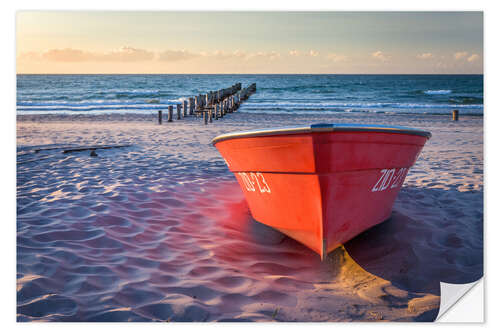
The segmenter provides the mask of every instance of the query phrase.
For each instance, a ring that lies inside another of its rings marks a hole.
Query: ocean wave
[[[265,92],[279,92],[283,91],[286,92],[307,91],[311,89],[318,89],[322,90],[330,88],[336,88],[336,86],[334,87],[322,85],[315,85],[313,84],[309,85],[300,85],[294,86],[274,87],[264,87],[259,89]]]
[[[172,98],[179,96],[170,91],[152,91],[148,90],[142,91],[130,91],[122,90],[118,91],[108,90],[106,91],[81,91],[77,93],[73,91],[69,92],[58,91],[57,93],[50,93],[46,92],[42,93],[36,93],[32,92],[28,93],[18,93],[18,100],[28,100],[26,99],[37,101],[57,101],[80,102],[97,99],[116,99],[120,100],[135,99]]]
[[[244,106],[264,109],[267,108],[277,108],[275,107],[296,109],[303,108],[311,108],[315,109],[320,108],[393,108],[408,109],[413,108],[424,109],[435,108],[439,109],[460,108],[469,108],[482,109],[484,104],[441,104],[419,103],[399,103],[377,102],[338,102],[334,103],[328,102],[319,102],[315,103],[301,102],[264,102],[260,103],[250,102],[244,102]]]
[[[302,114],[316,115],[329,114],[356,113],[392,114],[416,114],[439,115],[449,115],[451,110],[437,109],[331,109],[319,108],[317,109],[303,109]],[[253,108],[242,106],[238,112],[258,113],[269,114],[297,113],[296,110],[277,108],[262,109],[258,108]],[[475,115],[479,116],[483,115],[483,109],[461,109],[459,114],[466,115]]]
[[[428,90],[424,91],[424,94],[431,95],[438,95],[449,94],[453,91],[449,90]]]
[[[155,110],[164,109],[168,107],[168,105],[173,105],[174,103],[169,104],[160,104],[162,105],[154,104],[146,104],[124,105],[98,105],[76,106],[31,106],[17,107],[17,111],[44,111],[48,113],[54,111],[65,111],[82,112],[104,110]]]
[[[467,105],[483,104],[483,99],[482,97],[468,96],[455,96],[449,98],[448,102],[460,104]]]
[[[143,107],[154,105],[162,107],[170,105],[182,104],[182,102],[188,98],[168,99],[161,99],[155,98],[153,99],[137,101],[131,100],[124,101],[118,100],[106,100],[86,101],[74,102],[70,103],[66,102],[48,101],[44,102],[32,101],[22,101],[17,104],[17,109],[44,108],[44,109],[51,108],[57,109],[60,108],[74,109],[97,108],[122,107],[132,107],[136,106]]]
[[[468,112],[472,114],[481,114],[483,110],[483,104],[440,104],[418,103],[396,103],[374,102],[319,102],[315,103],[298,101],[297,102],[284,101],[280,102],[246,102],[242,104],[241,109],[249,111],[268,112],[310,112],[314,111],[321,112],[329,111],[334,112],[397,112],[424,113],[428,112],[437,113],[446,113],[453,109],[459,109],[463,112]],[[139,103],[133,101],[122,103],[121,101],[109,102],[104,101],[91,103],[63,103],[47,102],[43,103],[23,102],[17,105],[17,112],[28,113],[33,112],[56,113],[61,111],[75,113],[87,113],[91,111],[131,111],[153,111],[165,109],[170,105],[180,104],[186,98],[180,98],[176,99],[163,101],[157,99],[146,101]]]

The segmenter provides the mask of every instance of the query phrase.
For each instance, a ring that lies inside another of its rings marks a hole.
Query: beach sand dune
[[[199,118],[187,118],[179,122],[156,125],[154,115],[18,116],[17,131],[17,321],[414,321],[433,321],[439,310],[439,282],[464,283],[475,281],[483,275],[483,192],[482,117],[462,117],[457,123],[444,116],[347,114],[318,116],[235,113],[206,127]],[[409,126],[431,131],[433,135],[409,174],[395,204],[391,219],[365,232],[334,251],[323,261],[311,250],[278,232],[253,220],[237,182],[210,141],[215,136],[230,131],[312,123],[316,122],[371,123]],[[94,158],[86,151],[63,154],[62,148],[96,145],[131,145],[126,147],[98,151]]]

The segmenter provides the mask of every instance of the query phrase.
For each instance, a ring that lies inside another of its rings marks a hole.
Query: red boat
[[[432,136],[430,132],[405,127],[350,124],[316,124],[305,127],[291,127],[230,133],[218,136],[212,141],[225,160],[229,168],[235,175],[244,193],[254,219],[280,231],[317,252],[323,260],[327,253],[369,228],[390,218],[393,204],[410,168],[415,162],[426,141]]]

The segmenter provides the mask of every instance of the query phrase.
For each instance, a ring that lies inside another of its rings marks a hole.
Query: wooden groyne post
[[[174,106],[170,105],[168,107],[168,120],[166,121],[171,122],[173,121],[172,117],[173,119],[173,107]]]
[[[191,97],[189,99],[189,107],[190,107],[189,111],[189,115],[193,115],[194,114],[194,110],[195,106],[194,103],[194,99],[195,98]]]
[[[459,110],[453,110],[452,113],[452,117],[453,121],[458,121],[459,119]]]
[[[242,102],[246,100],[252,94],[256,91],[256,84],[254,83],[243,89],[241,83],[236,83],[230,87],[217,90],[218,91],[210,91],[206,93],[184,99],[181,104],[177,103],[176,105],[177,115],[177,120],[180,120],[185,117],[193,115],[202,116],[205,124],[212,123],[214,117],[216,121],[228,114],[237,111]],[[167,122],[173,122],[173,105],[169,105]],[[158,123],[162,125],[162,110],[158,110]]]
[[[195,98],[196,108],[195,106],[195,111],[197,111],[201,110],[202,106],[201,104],[201,100],[200,96],[196,96]]]

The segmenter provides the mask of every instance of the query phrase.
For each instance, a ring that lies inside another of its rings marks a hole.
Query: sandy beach
[[[483,117],[462,116],[457,123],[442,115],[409,115],[354,113],[316,115],[294,114],[264,114],[237,112],[207,125],[194,116],[158,126],[156,114],[74,115],[17,115],[17,321],[417,321],[433,321],[439,310],[440,282],[467,283],[475,281],[483,275]],[[432,138],[425,146],[416,164],[410,171],[394,206],[392,218],[358,236],[333,252],[323,261],[311,250],[276,231],[253,220],[236,180],[211,142],[212,137],[231,131],[326,122],[398,125],[418,128],[432,132]],[[98,151],[94,158],[86,151],[63,154],[61,148],[95,145],[131,145],[126,147]]]

